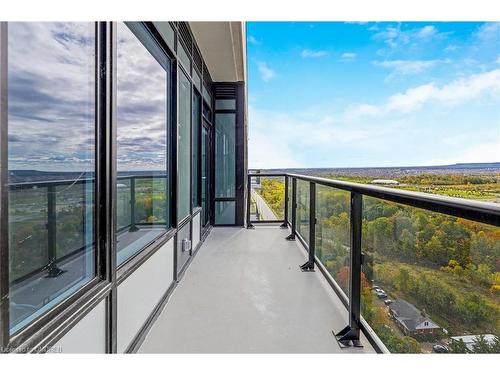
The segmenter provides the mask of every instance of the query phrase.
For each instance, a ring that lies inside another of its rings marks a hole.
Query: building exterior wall
[[[13,351],[44,351],[61,348],[62,352],[122,352],[135,351],[158,313],[167,301],[168,297],[202,241],[200,218],[201,203],[194,193],[199,193],[200,175],[190,172],[188,190],[180,189],[178,184],[179,164],[179,75],[181,71],[188,79],[191,110],[195,94],[202,98],[200,111],[189,111],[189,171],[195,171],[199,160],[200,137],[193,137],[202,129],[192,128],[197,116],[201,116],[205,109],[213,115],[215,107],[212,79],[188,24],[184,22],[126,23],[144,47],[166,70],[170,96],[167,100],[167,150],[168,160],[165,172],[168,177],[166,195],[169,204],[166,210],[166,229],[117,266],[117,181],[117,55],[121,52],[117,37],[117,23],[98,21],[95,25],[96,47],[96,124],[96,161],[94,183],[96,203],[93,213],[96,227],[94,257],[96,268],[93,276],[88,283],[35,319],[32,324],[14,334],[9,333],[9,303],[0,303],[0,347],[8,347]],[[9,249],[7,237],[8,212],[7,207],[8,137],[2,137],[0,144],[1,194],[0,206],[2,241],[0,252],[0,289],[2,301],[8,301],[9,287],[8,269]],[[0,23],[0,75],[2,79],[0,87],[0,130],[2,134],[8,134],[6,61],[8,30],[7,23]],[[236,126],[237,163],[241,162],[241,153],[246,145],[240,129],[244,123],[245,103],[243,83],[237,83],[237,108],[238,120]],[[235,167],[237,186],[235,200],[237,212],[234,224],[243,224],[243,185],[245,169],[239,163]],[[177,209],[180,195],[189,191],[189,214],[184,218],[177,217]],[[190,240],[193,248],[181,255],[181,245],[184,239]],[[209,212],[213,212],[214,202],[211,194],[209,200]],[[214,173],[213,160],[209,172]]]

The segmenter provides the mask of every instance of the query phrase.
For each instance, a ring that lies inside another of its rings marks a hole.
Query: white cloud
[[[307,58],[311,57],[313,58],[322,57],[327,55],[327,52],[323,50],[314,50],[304,49],[303,51],[302,49],[301,55],[303,58]]]
[[[413,88],[409,89],[402,93],[398,93],[389,97],[384,104],[378,106],[367,104],[362,104],[348,107],[346,111],[346,117],[353,118],[366,115],[381,115],[394,112],[404,113],[408,113],[428,104],[436,105],[453,106],[483,97],[491,96],[497,100],[500,93],[500,69],[490,71],[481,73],[458,79],[439,87],[433,82]]]
[[[341,55],[341,60],[345,62],[355,61],[354,60],[356,59],[357,55],[356,53],[350,52],[346,52]]]
[[[427,38],[437,34],[438,31],[437,30],[434,26],[430,25],[427,25],[422,28],[417,32],[417,36],[420,38]]]
[[[448,45],[443,51],[446,53],[452,52],[457,50],[459,48],[455,45]]]
[[[274,70],[268,67],[267,63],[265,62],[258,62],[257,64],[259,73],[260,73],[261,78],[264,82],[268,82],[276,76],[276,74]]]
[[[391,76],[402,75],[408,75],[420,73],[433,67],[442,60],[388,60],[383,62],[375,61],[373,62],[375,66],[393,70]]]
[[[439,32],[435,26],[429,25],[419,28],[407,28],[403,29],[401,24],[395,25],[397,26],[391,25],[382,30],[378,28],[368,29],[377,32],[373,34],[373,39],[377,41],[382,41],[387,46],[389,50],[394,50],[406,46],[413,46],[438,40],[443,40],[450,34],[447,32]],[[381,54],[389,52],[384,49],[380,49],[378,53]]]
[[[249,35],[247,39],[248,43],[255,45],[261,44],[260,43],[254,36],[250,35]]]
[[[488,22],[480,26],[475,34],[478,39],[483,42],[495,42],[498,47],[498,42],[500,34],[500,22]]]

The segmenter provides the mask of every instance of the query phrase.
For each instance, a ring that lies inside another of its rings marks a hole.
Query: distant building
[[[388,185],[399,185],[399,182],[395,180],[383,179],[375,179],[370,182],[371,184]]]
[[[464,336],[455,336],[451,337],[452,342],[453,341],[458,341],[462,340],[466,346],[468,350],[473,350],[476,342],[479,338],[481,335],[466,335]],[[493,345],[495,339],[495,335],[491,334],[484,334],[483,336],[485,341],[490,345]]]
[[[425,312],[421,311],[407,301],[398,298],[389,305],[389,311],[391,316],[396,322],[400,328],[405,334],[410,336],[433,335],[440,333],[441,329],[436,323],[431,320]]]

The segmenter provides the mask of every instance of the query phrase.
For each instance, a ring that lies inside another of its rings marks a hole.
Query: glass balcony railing
[[[282,227],[291,226],[291,232],[287,240],[298,239],[308,253],[308,260],[302,267],[303,271],[311,271],[316,267],[323,273],[348,310],[348,326],[343,330],[335,333],[340,346],[360,345],[359,336],[362,330],[374,346],[381,352],[406,353],[452,352],[457,353],[500,353],[500,206],[496,204],[340,181],[294,174],[281,174],[283,186],[261,198],[280,196],[281,201],[271,203],[284,208]],[[249,174],[249,190],[255,189],[256,181],[264,180],[267,176],[260,174]],[[247,216],[247,224],[249,228],[260,221],[258,217]],[[273,175],[274,180],[281,175]]]

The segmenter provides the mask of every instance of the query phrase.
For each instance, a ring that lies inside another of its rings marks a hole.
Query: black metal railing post
[[[58,267],[56,262],[57,258],[57,248],[56,237],[57,227],[56,196],[56,184],[51,184],[47,186],[47,246],[48,260],[47,264],[45,268],[48,272],[46,277],[53,278],[58,276],[65,272]]]
[[[308,256],[308,261],[302,265],[300,267],[303,272],[314,272],[315,256],[316,228],[316,185],[314,182],[310,182],[309,185],[309,233]]]
[[[136,225],[136,181],[135,177],[131,177],[130,182],[130,214],[131,226],[129,230],[129,232],[134,232],[139,230],[139,229]]]
[[[285,188],[284,195],[285,193],[284,200],[284,218],[283,222],[280,226],[280,228],[285,229],[289,228],[288,227],[288,198],[289,200],[288,192],[288,188],[289,182],[288,177],[286,174],[284,177],[284,186],[285,184],[284,190]]]
[[[251,180],[252,176],[248,174],[247,179],[247,203],[246,228],[249,229],[254,229],[254,226],[252,225],[251,218]]]
[[[360,340],[360,333],[361,321],[360,317],[361,291],[361,275],[362,255],[361,248],[362,226],[362,195],[355,192],[351,192],[350,217],[350,224],[351,228],[350,233],[350,265],[349,300],[349,324],[339,332],[334,334],[341,348],[354,346],[355,347],[362,347]]]
[[[292,186],[291,209],[292,207],[291,218],[291,234],[286,237],[286,240],[293,241],[295,240],[296,226],[296,210],[297,206],[296,201],[297,196],[296,191],[296,178],[291,178]]]

